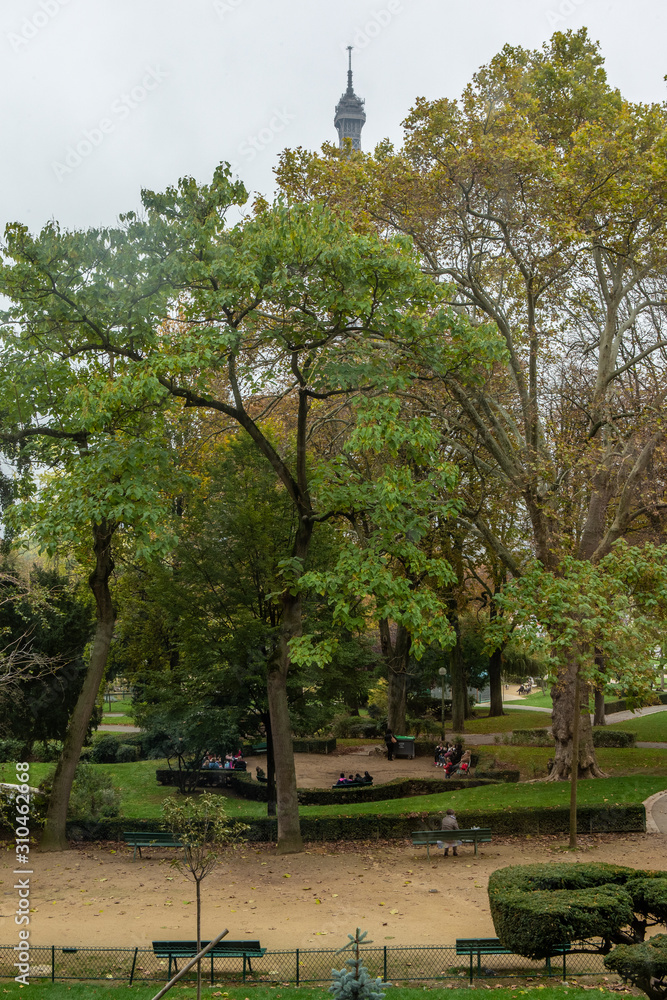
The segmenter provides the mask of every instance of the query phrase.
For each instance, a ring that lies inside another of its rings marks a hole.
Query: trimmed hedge
[[[560,944],[597,939],[618,943],[629,931],[641,933],[636,915],[650,922],[663,919],[667,909],[667,872],[640,872],[628,867],[601,863],[557,864],[550,863],[508,867],[491,873],[488,889],[492,919],[500,941],[515,953],[533,959],[546,958]],[[596,946],[592,943],[587,950],[596,951]]]
[[[620,945],[603,958],[605,967],[631,983],[651,996],[665,996],[665,988],[659,984],[667,977],[667,935],[659,934],[644,942],[633,945]]]
[[[603,748],[621,748],[634,747],[636,742],[636,733],[610,729],[603,727],[593,729],[593,746]]]
[[[512,783],[519,782],[521,772],[518,770],[506,769],[490,768],[487,770],[476,769],[476,777],[479,779],[489,779],[493,781]]]
[[[304,840],[319,841],[390,839],[408,838],[412,831],[419,829],[439,829],[442,810],[428,813],[416,810],[403,816],[361,815],[314,818],[301,817],[301,830]],[[569,829],[569,808],[511,809],[489,812],[461,810],[456,813],[460,828],[482,827],[490,828],[495,836],[528,834],[533,835],[566,833]],[[599,832],[645,832],[645,811],[642,805],[582,807],[578,810],[578,829],[580,833]],[[158,830],[163,828],[160,819],[146,820],[115,818],[97,822],[70,822],[67,827],[68,837],[75,840],[120,840],[123,830]],[[276,819],[267,817],[247,821],[249,826],[246,836],[249,841],[276,841]]]
[[[550,731],[544,728],[524,729],[526,730],[517,729],[513,730],[508,741],[512,745],[522,745],[529,746],[550,747],[554,747],[554,739]]]

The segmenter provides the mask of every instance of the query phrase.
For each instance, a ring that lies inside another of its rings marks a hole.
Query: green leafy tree
[[[184,846],[185,859],[175,858],[171,865],[196,885],[196,932],[197,952],[201,951],[201,883],[213,871],[219,860],[221,850],[237,842],[248,826],[237,821],[230,821],[227,817],[222,799],[207,793],[194,798],[177,799],[169,798],[164,801],[162,806],[165,825]],[[197,962],[197,999],[201,998],[201,962]]]
[[[280,591],[280,626],[267,661],[267,687],[276,769],[279,852],[301,850],[287,690],[290,665],[303,630],[301,589],[298,584],[316,528],[335,513],[318,502],[309,465],[309,443],[342,402],[376,387],[412,381],[414,368],[428,358],[429,370],[447,371],[498,353],[497,337],[485,327],[474,328],[444,306],[443,291],[422,275],[408,239],[387,240],[355,232],[344,217],[321,206],[258,205],[255,216],[231,229],[224,224],[226,211],[246,198],[241,185],[230,183],[228,169],[220,167],[207,187],[186,178],[162,194],[143,191],[143,217],[128,213],[118,229],[65,233],[50,225],[35,239],[20,225],[9,227],[0,288],[12,301],[6,337],[21,364],[35,344],[65,379],[78,375],[86,405],[106,417],[113,404],[134,414],[143,408],[174,407],[220,414],[248,434],[289,498],[294,517],[294,533]],[[274,441],[267,425],[273,408],[279,406],[292,429],[288,441]]]
[[[403,149],[380,143],[373,156],[348,157],[328,147],[320,157],[300,150],[284,154],[279,175],[284,192],[296,199],[317,198],[352,212],[359,230],[410,233],[433,280],[453,283],[453,304],[477,322],[494,322],[506,348],[506,360],[497,365],[491,378],[471,378],[471,370],[452,370],[438,381],[443,445],[456,450],[459,463],[496,487],[462,512],[513,576],[522,573],[524,545],[508,544],[493,528],[498,496],[507,509],[521,508],[532,553],[546,569],[558,573],[565,557],[598,563],[619,538],[658,540],[662,527],[665,426],[662,413],[667,388],[664,324],[667,207],[666,106],[635,105],[608,84],[599,48],[583,30],[555,34],[539,51],[507,46],[474,76],[458,101],[418,99],[406,120]],[[574,648],[553,689],[556,775],[567,777],[572,756],[572,721],[578,655]],[[588,733],[580,743],[580,768],[587,777],[600,774]]]

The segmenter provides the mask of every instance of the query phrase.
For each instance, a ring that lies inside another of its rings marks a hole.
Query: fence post
[[[129,985],[132,986],[136,963],[138,951],[138,947],[135,947],[129,981]]]
[[[296,955],[296,986],[299,986],[300,982],[300,975],[299,954],[299,949],[297,948],[295,953]]]
[[[53,984],[55,981],[55,947],[53,944],[51,949],[52,953],[52,959],[51,980]]]
[[[383,981],[386,982],[387,980],[387,947],[385,944],[384,949],[383,975]]]
[[[566,950],[567,949],[563,948],[563,980],[566,980]]]

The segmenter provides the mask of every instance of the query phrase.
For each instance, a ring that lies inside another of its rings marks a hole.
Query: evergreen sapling
[[[389,984],[382,982],[379,977],[374,979],[370,976],[368,970],[362,963],[360,949],[361,943],[372,944],[370,940],[366,941],[367,931],[362,932],[357,928],[354,936],[348,934],[349,942],[336,952],[338,954],[348,949],[353,949],[356,957],[346,960],[346,968],[339,970],[332,969],[333,983],[328,989],[334,996],[336,1000],[384,1000],[385,994],[382,990]]]

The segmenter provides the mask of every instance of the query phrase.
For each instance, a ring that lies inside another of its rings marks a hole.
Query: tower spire
[[[336,107],[335,112],[334,124],[339,136],[339,145],[341,149],[345,148],[349,139],[353,150],[361,150],[361,131],[366,120],[366,115],[364,109],[364,101],[354,94],[352,72],[352,46],[348,46],[347,90],[341,97]]]

